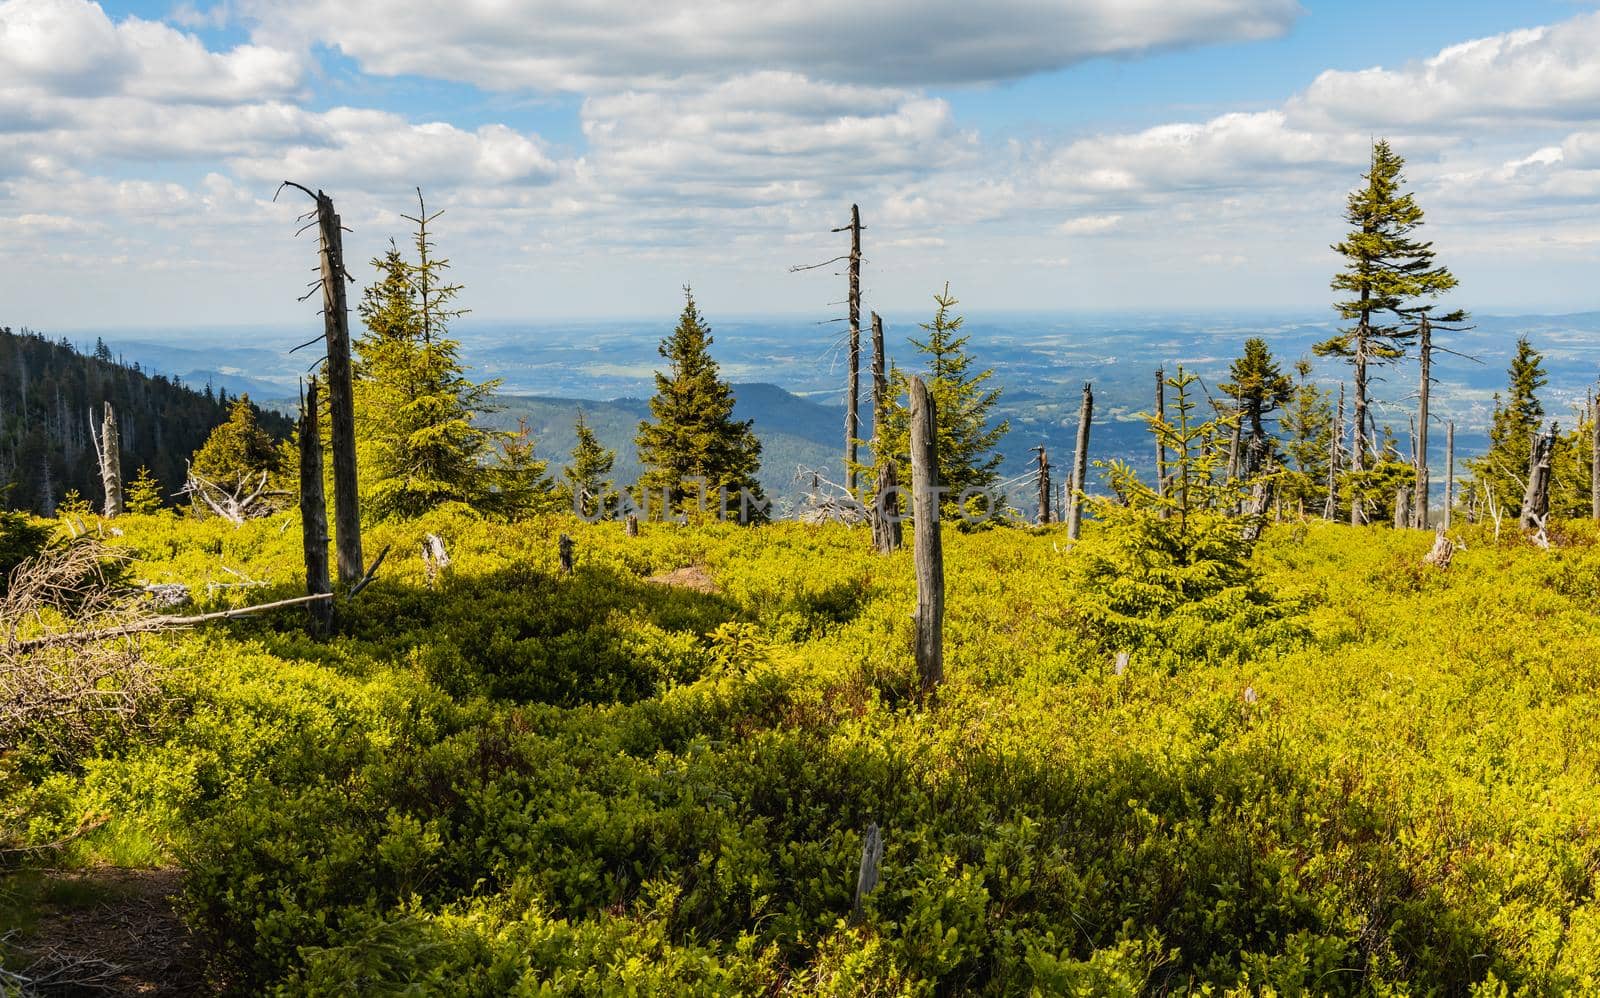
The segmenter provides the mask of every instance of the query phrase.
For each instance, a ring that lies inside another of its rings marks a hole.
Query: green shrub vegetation
[[[947,533],[947,683],[930,706],[914,701],[911,552],[874,556],[860,530],[785,522],[757,529],[648,523],[630,540],[620,524],[553,515],[507,524],[451,507],[373,527],[366,543],[395,552],[324,643],[308,638],[293,611],[147,640],[167,702],[143,733],[111,736],[69,768],[24,741],[3,758],[5,851],[65,840],[30,862],[183,865],[183,910],[201,939],[212,984],[235,994],[1142,994],[1550,994],[1600,989],[1600,619],[1600,539],[1591,523],[1554,524],[1550,551],[1473,526],[1448,572],[1420,565],[1430,534],[1311,523],[1271,527],[1253,550],[1232,542],[1213,513],[1159,517],[1147,502],[1090,524],[1074,548],[1056,528]],[[118,519],[133,578],[189,584],[205,609],[298,590],[301,540],[294,512],[235,525],[163,514]],[[886,842],[880,886],[851,918],[862,835],[875,821]],[[417,552],[426,532],[447,538],[453,566],[432,582]],[[690,565],[714,582],[714,592],[649,581]],[[555,537],[577,539],[577,571],[557,572]],[[269,590],[205,587],[238,577],[270,582]]]

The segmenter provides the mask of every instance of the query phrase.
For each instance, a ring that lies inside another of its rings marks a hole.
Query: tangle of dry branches
[[[108,727],[135,726],[155,694],[155,684],[136,639],[38,642],[40,638],[124,626],[140,618],[137,595],[116,584],[108,570],[118,559],[93,538],[81,538],[71,543],[52,547],[14,569],[0,603],[0,752],[15,748],[24,736],[51,752],[69,756],[86,747]]]

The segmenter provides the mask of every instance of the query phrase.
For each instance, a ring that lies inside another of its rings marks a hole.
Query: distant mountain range
[[[1185,366],[1212,392],[1249,336],[1264,337],[1286,371],[1301,357],[1313,359],[1313,379],[1333,390],[1351,377],[1348,363],[1311,356],[1311,347],[1337,328],[1330,309],[1299,312],[1052,314],[972,315],[963,329],[977,364],[994,369],[993,383],[1004,390],[998,414],[1012,423],[1002,446],[1004,478],[1019,478],[1029,471],[1030,449],[1044,442],[1060,477],[1070,462],[1082,383],[1092,381],[1096,398],[1092,458],[1123,460],[1147,472],[1155,456],[1141,417],[1151,409],[1155,368]],[[630,480],[636,472],[633,436],[660,361],[655,348],[671,321],[463,322],[456,327],[472,377],[502,379],[505,409],[491,418],[496,426],[514,426],[518,415],[527,416],[542,455],[559,467],[572,447],[571,421],[582,406],[608,446],[618,449],[618,479]],[[840,475],[845,371],[837,328],[798,318],[715,318],[712,354],[740,392],[740,415],[753,419],[765,445],[763,481],[775,496],[790,494],[795,468],[820,466]],[[1435,335],[1436,344],[1455,352],[1437,356],[1432,410],[1438,420],[1456,420],[1458,450],[1466,455],[1482,449],[1494,402],[1518,335],[1526,335],[1546,356],[1549,384],[1542,394],[1547,412],[1566,423],[1600,371],[1600,312],[1561,315],[1483,315],[1465,332]],[[289,351],[315,330],[285,327],[104,335],[115,351],[194,385],[249,392],[257,401],[293,399],[296,382],[314,358]],[[1405,440],[1416,393],[1417,363],[1408,359],[1374,368],[1375,420]],[[918,315],[887,315],[890,360],[908,368],[922,366],[906,337],[917,330]],[[1433,433],[1434,464],[1443,463],[1443,432]],[[1032,494],[1018,492],[1019,507]]]
[[[734,384],[735,418],[752,420],[762,444],[761,484],[767,495],[775,500],[797,493],[796,476],[801,469],[818,469],[835,482],[842,478],[844,410],[798,397],[773,384]],[[615,480],[620,485],[632,485],[642,473],[635,444],[639,423],[650,416],[648,400],[629,396],[610,400],[572,399],[545,396],[503,395],[496,398],[497,409],[485,418],[485,424],[500,429],[515,429],[523,419],[536,440],[537,452],[558,474],[576,443],[575,422],[580,411],[603,445],[616,451]],[[870,421],[861,432],[870,434]]]

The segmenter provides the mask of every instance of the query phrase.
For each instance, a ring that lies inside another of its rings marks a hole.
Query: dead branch
[[[348,597],[353,598],[366,588],[374,579],[379,568],[389,552],[391,546],[385,546],[359,581],[349,590]]]
[[[300,605],[332,598],[332,594],[321,593],[189,616],[160,615],[117,626],[84,631],[71,631],[24,639],[9,636],[5,644],[0,645],[0,654],[25,653],[58,646],[91,644],[135,635],[193,627],[203,623],[242,617],[270,610]]]
[[[794,265],[789,268],[790,273],[802,272],[817,269],[828,266],[841,261],[846,261],[850,259],[850,255],[842,255],[814,264]],[[836,232],[842,230],[835,229],[831,230]]]
[[[253,488],[248,480],[242,481],[230,489],[199,474],[189,465],[185,485],[177,494],[192,496],[213,514],[237,525],[243,524],[245,520],[270,515],[278,510],[278,503],[268,500],[280,498],[287,493],[268,491],[269,475],[264,470]]]
[[[841,485],[830,480],[821,471],[804,467],[798,467],[794,479],[795,483],[808,483],[810,488],[803,490],[796,518],[802,522],[815,524],[832,522],[854,525],[867,522],[869,515],[868,507]]]

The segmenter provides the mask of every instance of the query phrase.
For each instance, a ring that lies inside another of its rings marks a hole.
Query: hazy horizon
[[[691,281],[713,317],[821,314],[844,294],[834,268],[789,272],[842,254],[851,203],[862,208],[865,305],[896,316],[918,312],[947,278],[971,315],[1037,311],[1313,309],[1328,300],[1347,193],[1361,181],[1374,136],[1391,140],[1428,222],[1422,233],[1461,282],[1446,307],[1563,314],[1600,308],[1600,238],[1593,221],[1600,203],[1600,13],[1592,2],[1384,4],[1376,0],[1217,0],[1133,5],[1102,0],[880,3],[630,5],[465,5],[444,19],[416,0],[183,0],[0,0],[0,256],[0,322],[56,330],[307,322],[312,310],[297,302],[314,265],[315,239],[295,232],[308,201],[284,179],[328,191],[346,227],[345,257],[359,284],[392,238],[407,244],[419,185],[439,217],[431,231],[480,318],[671,318],[680,286]]]

